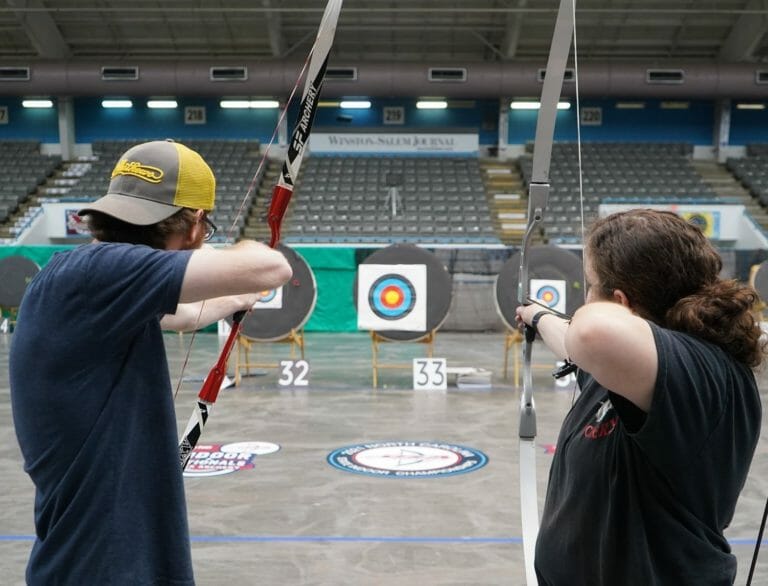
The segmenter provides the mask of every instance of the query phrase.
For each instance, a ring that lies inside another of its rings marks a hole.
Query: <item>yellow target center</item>
[[[385,292],[384,297],[384,301],[386,305],[392,306],[397,305],[400,301],[402,296],[398,291],[394,290],[390,290]]]

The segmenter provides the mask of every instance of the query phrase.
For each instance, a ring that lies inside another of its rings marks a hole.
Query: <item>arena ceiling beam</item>
[[[269,36],[269,42],[273,57],[279,58],[285,56],[286,46],[285,39],[283,35],[282,24],[282,17],[280,12],[269,11],[265,13],[267,29]],[[262,3],[265,8],[272,8],[272,0],[262,0]]]
[[[740,16],[732,28],[719,53],[719,60],[733,62],[750,60],[759,44],[768,30],[768,13],[759,15],[745,13]],[[752,0],[747,7],[748,10],[768,10],[768,0]]]
[[[505,59],[514,59],[516,55],[520,38],[522,23],[524,17],[524,13],[509,13],[506,18],[506,30],[502,47],[502,52]],[[527,0],[518,0],[517,7],[523,8],[527,6]]]
[[[44,10],[44,6],[40,0],[5,0],[7,5],[14,11],[30,41],[40,57],[45,58],[65,59],[71,56],[70,49],[50,14]],[[31,11],[28,9],[40,9]]]

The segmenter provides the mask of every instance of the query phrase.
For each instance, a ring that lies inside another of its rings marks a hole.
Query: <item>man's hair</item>
[[[754,310],[759,297],[755,290],[734,280],[721,279],[722,260],[713,246],[700,229],[673,213],[650,210],[630,210],[599,219],[590,228],[585,247],[601,290],[600,297],[610,297],[616,289],[623,291],[636,313],[663,327],[688,333],[718,345],[737,360],[752,367],[761,363],[766,352]]]
[[[128,223],[103,213],[94,211],[89,213],[85,216],[89,230],[94,238],[102,242],[140,244],[159,249],[165,249],[170,236],[181,234],[186,234],[196,222],[193,209],[183,208],[171,216],[155,224],[143,226]]]

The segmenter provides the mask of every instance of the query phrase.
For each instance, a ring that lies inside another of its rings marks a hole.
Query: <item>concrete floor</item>
[[[474,366],[493,370],[493,385],[487,390],[412,391],[409,370],[383,371],[378,391],[371,388],[371,341],[366,334],[306,334],[306,356],[310,363],[309,388],[279,388],[277,368],[264,369],[221,394],[201,441],[217,444],[236,442],[271,442],[281,446],[278,452],[254,457],[253,468],[218,476],[186,479],[196,578],[199,585],[448,586],[515,585],[524,583],[519,505],[517,420],[519,391],[502,377],[504,335],[439,333],[435,343],[435,356],[447,358],[449,366]],[[325,459],[334,449],[352,444],[387,441],[425,441],[457,444],[477,449],[489,457],[487,465],[473,472],[454,476],[398,479],[358,475],[331,467]],[[7,378],[8,334],[0,337],[0,584],[21,585],[32,538],[32,486],[24,472],[12,425]],[[744,585],[768,488],[768,443],[764,435],[728,536],[739,559],[738,583]],[[549,374],[552,358],[539,345],[534,361],[543,367],[535,371],[540,452],[537,456],[539,498],[543,503],[552,445],[573,397],[572,388],[556,388]],[[219,341],[215,334],[198,334],[176,403],[180,428],[187,422],[200,382],[216,358]],[[178,381],[190,336],[166,335],[172,381]],[[425,354],[424,344],[384,344],[381,361],[402,362]],[[258,345],[260,362],[289,358],[285,344]],[[753,584],[768,584],[768,551],[763,551]],[[768,379],[760,376],[764,399]]]

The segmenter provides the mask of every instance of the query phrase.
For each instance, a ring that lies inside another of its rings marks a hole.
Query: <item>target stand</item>
[[[551,245],[532,247],[528,252],[530,285],[530,297],[543,305],[569,315],[573,314],[584,301],[583,271],[580,257],[570,251]],[[522,347],[523,336],[516,326],[516,309],[519,305],[518,292],[520,265],[520,251],[510,257],[502,267],[497,278],[494,290],[497,313],[507,328],[504,346],[504,379],[508,379],[509,354],[512,348],[516,348],[514,355],[514,385],[520,386],[520,352],[516,349]],[[551,369],[552,365],[534,364],[532,368],[544,368]]]
[[[505,346],[503,366],[503,376],[504,380],[508,379],[509,354],[511,349],[514,347],[519,347],[523,339],[522,333],[518,330],[507,329],[505,336]],[[521,367],[520,352],[516,350],[513,355],[513,361],[514,383],[516,387],[520,387],[520,371]]]
[[[515,348],[513,355],[513,382],[516,387],[520,387],[521,362],[523,335],[519,330],[507,329],[505,336],[505,348],[504,357],[503,376],[504,380],[508,380],[509,360],[509,354],[512,349]],[[532,364],[530,368],[553,371],[554,365],[550,364]]]
[[[251,375],[251,368],[279,368],[281,361],[251,361],[251,352],[259,344],[273,343],[290,344],[290,359],[305,358],[305,347],[303,327],[311,315],[317,301],[317,290],[314,275],[305,260],[292,249],[281,244],[276,248],[284,254],[292,269],[293,273],[291,280],[278,289],[262,292],[261,298],[243,320],[241,332],[237,341],[238,348],[235,357],[235,385],[239,384],[244,374]],[[231,324],[231,317],[227,321]]]
[[[237,342],[238,351],[236,355],[235,364],[235,377],[234,382],[235,386],[239,385],[243,376],[251,376],[251,368],[275,368],[279,367],[279,362],[251,362],[250,352],[260,341],[252,339],[243,335],[239,335]],[[290,359],[294,360],[298,357],[303,360],[305,357],[305,348],[303,330],[292,330],[285,338],[278,340],[273,340],[272,343],[288,343],[290,348]],[[245,375],[242,374],[244,369]]]
[[[18,315],[18,310],[27,286],[34,277],[40,270],[39,266],[31,260],[22,256],[10,256],[0,260],[0,311],[3,331],[12,332]]]
[[[413,369],[413,363],[383,363],[379,361],[380,344],[395,341],[385,337],[374,331],[371,331],[372,357],[372,385],[374,389],[378,388],[379,369],[397,369],[409,371]],[[436,335],[436,330],[432,330],[417,340],[412,340],[412,342],[426,344],[426,358],[432,358],[434,351],[434,343]]]
[[[429,251],[410,244],[395,244],[377,251],[369,256],[359,267],[354,289],[355,304],[358,310],[358,328],[370,331],[372,354],[372,387],[378,388],[380,369],[413,369],[412,363],[385,363],[381,361],[382,343],[413,342],[426,345],[427,358],[432,358],[436,333],[447,317],[452,297],[452,284],[450,275],[436,256]]]

